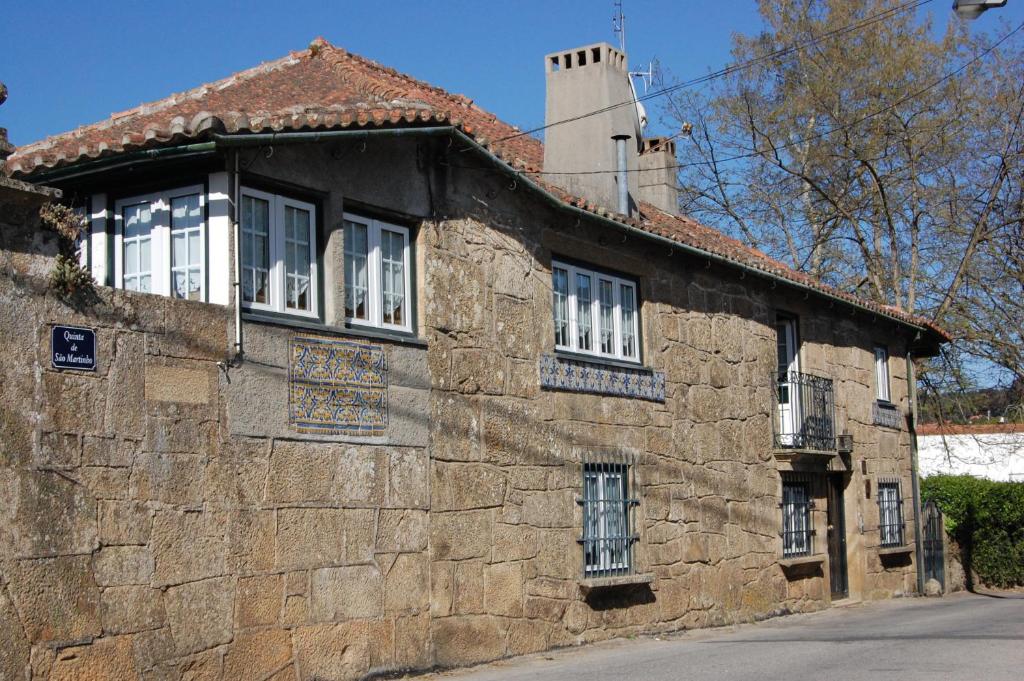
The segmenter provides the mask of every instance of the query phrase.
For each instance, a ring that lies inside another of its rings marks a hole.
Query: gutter
[[[184,158],[207,156],[213,155],[216,150],[216,142],[204,142],[170,147],[164,147],[123,153],[107,158],[97,159],[70,167],[51,170],[31,175],[31,181],[41,183],[50,182],[79,177],[135,164],[136,163],[173,157]]]
[[[909,403],[910,411],[908,421],[908,429],[910,437],[911,457],[911,474],[915,538],[915,562],[917,582],[917,594],[924,595],[924,574],[920,495],[919,464],[918,449],[916,428],[917,418],[917,394],[915,368],[912,359],[912,354],[908,351],[906,355],[906,361]]]
[[[266,144],[310,143],[334,138],[383,137],[400,137],[420,135],[452,135],[471,147],[480,150],[495,167],[520,179],[547,200],[552,206],[604,224],[630,235],[663,244],[686,253],[759,276],[771,281],[856,309],[874,316],[888,319],[902,326],[917,331],[919,338],[930,330],[891,315],[813,287],[687,244],[625,224],[575,206],[552,194],[525,174],[494,155],[476,140],[452,125],[435,126],[303,132],[241,133],[233,134],[213,133],[213,141],[131,152],[108,159],[102,159],[65,169],[42,173],[33,177],[33,181],[45,182],[81,176],[136,163],[172,157],[182,158],[215,154],[218,149]]]
[[[930,330],[920,326],[816,288],[728,258],[651,232],[645,231],[572,205],[552,194],[529,177],[488,152],[484,155],[497,167],[515,175],[543,196],[554,206],[602,223],[631,235],[661,243],[689,254],[750,273],[780,284],[806,292],[862,311],[874,316],[885,318],[918,332],[918,337]],[[486,152],[480,144],[460,130],[452,128],[453,133],[466,142]]]

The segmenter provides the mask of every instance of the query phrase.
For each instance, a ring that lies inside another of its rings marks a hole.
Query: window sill
[[[370,339],[387,341],[400,344],[423,348],[428,346],[427,341],[415,335],[386,330],[350,326],[340,327],[324,324],[317,320],[293,317],[264,312],[244,311],[242,315],[243,321],[265,324],[269,324],[307,330],[318,331]]]
[[[790,558],[780,559],[777,563],[783,568],[794,568],[806,566],[810,566],[823,564],[826,558],[825,554],[815,554],[807,556],[801,556]]]
[[[655,370],[638,362],[623,360],[556,349],[554,352],[554,356],[559,359],[568,360],[576,362],[582,362],[599,366],[606,367],[628,369],[638,372],[652,374]]]
[[[642,574],[631,574],[597,578],[584,578],[577,581],[581,590],[587,592],[600,589],[612,588],[626,586],[651,584],[655,576],[651,573],[644,573]]]
[[[806,448],[773,448],[773,454],[776,459],[787,461],[800,457],[812,457],[827,461],[837,455],[837,451],[833,450],[822,450]]]
[[[879,547],[878,552],[878,556],[892,556],[903,555],[911,553],[915,550],[913,545],[904,545],[902,546]]]

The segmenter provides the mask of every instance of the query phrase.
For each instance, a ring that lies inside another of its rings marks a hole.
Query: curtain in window
[[[171,199],[171,272],[172,296],[192,300],[200,300],[202,296],[202,247],[201,240],[202,216],[199,194],[186,195]]]
[[[125,289],[143,292],[152,292],[152,262],[151,258],[153,222],[153,211],[149,202],[125,207],[122,209],[123,229],[123,284]]]
[[[382,286],[382,294],[383,324],[405,325],[405,271],[404,266],[405,240],[402,234],[387,230],[381,230]]]
[[[312,256],[310,238],[310,212],[291,206],[285,206],[285,248],[286,308],[295,310],[310,311],[312,303],[310,285],[311,280],[310,273]]]
[[[553,268],[553,301],[555,337],[555,346],[570,347],[569,326],[568,287],[568,274],[565,269]]]
[[[346,317],[356,319],[369,320],[368,289],[368,239],[367,226],[345,220],[345,281]]]
[[[242,203],[242,292],[244,301],[270,305],[269,277],[270,263],[270,203],[265,200],[249,196],[242,196]]]

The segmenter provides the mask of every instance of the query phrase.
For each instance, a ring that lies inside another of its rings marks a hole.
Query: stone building
[[[0,633],[0,677],[49,679],[351,679],[370,673],[458,665],[618,636],[723,624],[827,607],[836,600],[885,598],[917,590],[909,377],[913,358],[933,353],[946,336],[922,319],[836,291],[673,211],[670,141],[644,139],[636,107],[548,129],[549,149],[458,95],[452,95],[319,40],[304,51],[15,151],[5,166],[11,178],[56,188],[88,218],[77,256],[98,284],[89,300],[60,298],[47,285],[58,243],[25,212],[0,211],[0,392]],[[571,116],[573,102],[589,111],[630,94],[624,54],[601,44],[546,56],[550,116]],[[95,331],[95,370],[55,369],[56,327]]]

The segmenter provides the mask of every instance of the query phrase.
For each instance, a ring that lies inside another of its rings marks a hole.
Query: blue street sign
[[[90,371],[96,371],[96,335],[93,329],[64,326],[53,326],[51,336],[51,359],[53,367],[59,369],[70,369]]]

